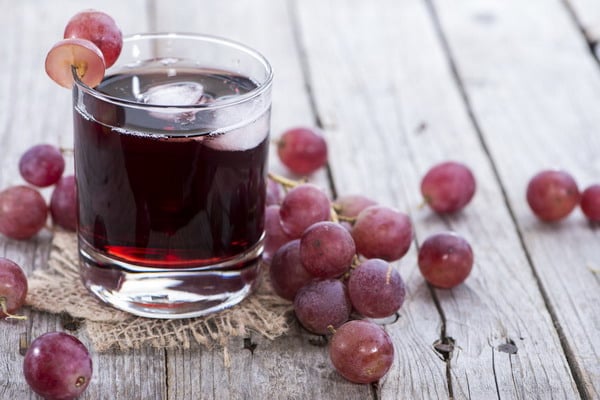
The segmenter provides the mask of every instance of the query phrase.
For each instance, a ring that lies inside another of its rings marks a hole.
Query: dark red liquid
[[[78,110],[74,112],[76,177],[79,202],[79,236],[97,250],[134,264],[163,268],[194,267],[214,264],[236,256],[254,246],[263,235],[268,144],[268,133],[256,147],[237,151],[221,150],[210,147],[204,135],[196,133],[202,130],[201,121],[191,123],[194,134],[164,119],[155,118],[143,111],[128,109],[90,97],[84,100],[86,117]],[[240,77],[219,76],[216,81],[233,88],[236,92],[253,89],[248,81],[240,81]],[[169,137],[134,134],[131,132],[143,133],[136,121],[145,123],[144,131],[174,131]],[[97,89],[108,93],[123,82],[109,80]]]

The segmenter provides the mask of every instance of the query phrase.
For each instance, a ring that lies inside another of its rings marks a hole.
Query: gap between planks
[[[600,38],[594,37],[586,28],[583,23],[578,14],[571,3],[567,0],[561,0],[563,5],[566,9],[567,13],[582,36],[592,57],[598,66],[600,68]]]
[[[310,112],[313,114],[314,123],[318,128],[323,129],[322,119],[319,114],[315,99],[314,91],[311,84],[312,80],[311,74],[308,61],[306,47],[302,41],[301,28],[297,8],[296,9],[297,0],[288,0],[286,4],[288,8],[291,21],[293,39],[300,63],[300,67],[305,86],[310,108]],[[337,198],[338,194],[330,164],[327,161],[326,168],[326,178],[328,182],[330,191],[333,199]]]

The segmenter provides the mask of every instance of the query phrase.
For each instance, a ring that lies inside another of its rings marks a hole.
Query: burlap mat
[[[264,278],[257,292],[238,305],[218,313],[198,318],[165,320],[137,317],[105,305],[88,292],[79,279],[76,235],[71,233],[55,232],[47,268],[37,270],[28,278],[29,288],[27,299],[27,304],[36,309],[56,314],[66,313],[75,318],[81,318],[90,340],[96,351],[101,352],[114,348],[124,350],[146,346],[161,348],[181,348],[186,349],[196,344],[208,347],[215,345],[225,346],[230,337],[246,336],[255,332],[269,339],[273,339],[285,333],[288,329],[286,314],[291,308],[291,304],[272,293],[268,283]]]

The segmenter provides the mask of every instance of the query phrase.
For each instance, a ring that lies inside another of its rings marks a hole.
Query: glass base
[[[109,256],[98,251],[84,241],[80,239],[79,244],[80,272],[84,285],[95,295],[103,301],[116,308],[141,317],[171,319],[197,317],[220,311],[239,303],[251,293],[258,284],[260,275],[260,257],[263,247],[262,239],[253,247],[235,258],[220,264],[198,268],[170,269],[139,267]]]

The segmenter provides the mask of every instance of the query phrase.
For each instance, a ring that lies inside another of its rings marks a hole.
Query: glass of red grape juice
[[[108,70],[102,83],[93,89],[77,80],[73,92],[75,149],[75,167],[78,201],[78,241],[81,277],[86,287],[103,301],[135,315],[158,318],[180,318],[202,316],[237,304],[252,292],[258,281],[263,242],[271,95],[272,67],[261,54],[241,44],[211,36],[183,34],[143,34],[126,38],[118,62]]]

